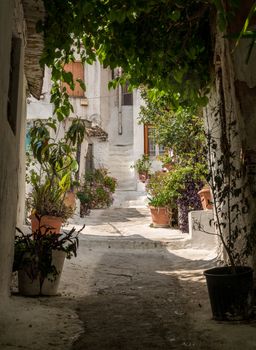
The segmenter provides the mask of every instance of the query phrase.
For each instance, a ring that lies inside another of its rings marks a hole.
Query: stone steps
[[[133,162],[133,145],[112,145],[109,149],[109,163],[108,167],[111,175],[115,177],[118,181],[117,188],[123,190],[134,190],[136,187],[136,180],[133,172],[130,167]]]
[[[147,196],[145,192],[129,191],[119,191],[117,190],[114,195],[114,202],[112,206],[116,208],[137,208],[141,207],[142,208],[147,206]]]

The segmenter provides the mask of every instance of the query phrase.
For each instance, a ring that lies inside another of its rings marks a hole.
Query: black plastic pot
[[[214,320],[244,320],[249,319],[252,313],[253,303],[253,271],[250,267],[244,266],[239,266],[235,268],[235,274],[230,266],[223,267],[216,267],[205,271],[204,274],[206,278],[209,296]]]

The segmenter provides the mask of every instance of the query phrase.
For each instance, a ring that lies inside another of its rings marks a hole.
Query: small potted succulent
[[[21,230],[17,228],[18,233],[15,237],[15,242],[13,271],[18,271],[18,286],[20,294],[28,296],[51,295],[56,295],[65,258],[71,259],[70,258],[77,255],[78,242],[78,235],[83,228],[77,232],[74,228],[67,232],[60,234],[52,233],[50,229],[45,227],[41,222],[42,216],[38,217],[39,227],[36,231],[25,235]]]

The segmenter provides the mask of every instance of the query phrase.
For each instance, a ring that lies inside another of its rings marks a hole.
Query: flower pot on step
[[[76,208],[76,196],[74,192],[72,191],[68,191],[65,195],[64,200],[64,204],[68,207],[69,207],[73,210],[77,209]]]
[[[212,201],[211,191],[210,188],[207,187],[203,187],[198,193],[198,194],[200,197],[203,209],[205,210],[207,209],[211,209],[213,208]]]
[[[170,227],[171,218],[171,214],[170,210],[166,207],[157,207],[149,206],[151,213],[153,227],[157,227],[161,228]]]
[[[139,173],[139,180],[143,183],[145,183],[148,178],[148,173],[146,172],[143,172]]]

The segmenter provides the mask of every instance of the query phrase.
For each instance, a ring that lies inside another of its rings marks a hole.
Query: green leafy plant
[[[171,156],[169,152],[165,152],[164,154],[158,156],[157,159],[161,161],[164,164],[162,165],[168,164],[172,164],[176,163],[174,161],[174,157]]]
[[[63,139],[57,140],[50,135],[56,133],[56,120],[50,119],[46,122],[39,120],[35,121],[29,131],[30,141],[30,150],[27,155],[28,159],[27,183],[32,186],[32,190],[29,194],[28,199],[28,203],[33,212],[39,215],[47,215],[60,216],[65,220],[73,214],[72,208],[65,206],[65,195],[72,187],[75,182],[75,175],[78,169],[78,165],[74,155],[75,150],[74,146],[82,142],[84,137],[85,129],[83,122],[77,119],[74,120]]]
[[[204,123],[201,110],[192,106],[188,107],[179,107],[174,109],[168,94],[163,94],[156,99],[152,97],[152,91],[144,88],[142,91],[142,95],[145,102],[140,111],[140,118],[139,122],[145,124],[149,124],[154,127],[156,142],[164,146],[168,150],[172,150],[172,157],[168,151],[158,158],[167,164],[170,161],[185,165],[191,161],[206,164],[206,159],[203,150],[205,143]]]
[[[157,207],[168,207],[173,208],[176,206],[175,201],[176,192],[169,186],[169,173],[159,172],[154,172],[156,173],[152,174],[148,181],[146,185],[146,189],[149,201],[149,205],[151,205]]]
[[[81,213],[82,216],[88,214],[90,209],[105,208],[110,206],[113,202],[113,194],[115,191],[117,183],[116,178],[109,176],[107,168],[100,168],[85,172],[84,178],[77,195],[81,203],[82,210]]]
[[[71,86],[75,85],[71,76],[64,73],[63,64],[75,59],[75,52],[79,53],[83,62],[91,63],[98,57],[103,66],[113,69],[121,66],[127,74],[133,87],[143,83],[169,92],[174,104],[204,104],[208,101],[205,95],[208,87],[210,74],[210,64],[212,56],[210,36],[210,19],[211,12],[214,8],[212,4],[201,1],[192,1],[184,0],[177,3],[155,0],[143,3],[133,3],[126,1],[119,4],[99,1],[87,1],[86,6],[82,0],[74,2],[53,2],[49,0],[44,0],[45,9],[47,14],[45,22],[38,25],[38,29],[43,30],[45,39],[45,49],[41,61],[52,68],[53,78],[52,100],[55,104],[55,112],[59,118],[65,118],[68,108],[66,92],[60,89],[60,81],[69,82]],[[114,86],[121,81],[120,76],[109,85]],[[67,30],[63,29],[63,23],[66,23]]]
[[[152,163],[150,160],[149,155],[145,154],[144,154],[140,157],[142,158],[137,159],[134,165],[131,166],[131,168],[134,168],[137,172],[139,174],[144,174],[142,173],[148,174],[150,170]]]
[[[77,233],[74,227],[69,232],[65,232],[61,234],[52,234],[50,228],[46,229],[45,233],[42,233],[41,217],[38,216],[39,224],[39,229],[30,234],[25,234],[17,227],[18,234],[15,237],[15,250],[13,267],[13,271],[25,270],[26,273],[30,280],[33,281],[38,278],[40,282],[40,292],[44,281],[47,278],[55,280],[58,272],[52,262],[52,255],[53,251],[61,251],[66,253],[66,258],[70,259],[72,256],[76,256],[79,243],[78,235],[83,230],[84,226]]]

